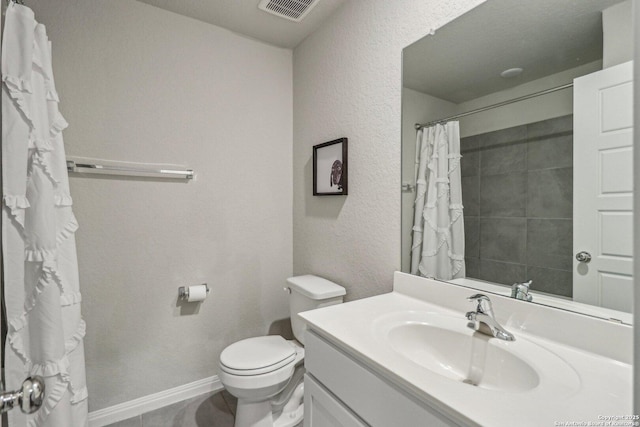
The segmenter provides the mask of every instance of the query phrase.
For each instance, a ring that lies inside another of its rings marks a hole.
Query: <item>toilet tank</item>
[[[289,304],[292,330],[295,337],[300,343],[304,344],[304,332],[306,328],[306,322],[297,314],[299,313],[310,310],[342,303],[346,290],[341,286],[335,283],[320,277],[312,275],[305,275],[301,276],[297,276],[287,279],[287,283],[290,290]]]

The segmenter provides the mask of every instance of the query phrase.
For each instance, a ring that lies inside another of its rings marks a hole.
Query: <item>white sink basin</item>
[[[573,369],[559,357],[542,347],[520,336],[515,341],[509,342],[488,336],[474,331],[466,326],[467,322],[463,316],[459,318],[436,313],[411,311],[386,314],[376,319],[373,325],[373,332],[377,339],[387,345],[402,357],[419,366],[458,383],[465,387],[474,386],[486,390],[512,393],[530,391],[559,381],[565,394],[578,390],[580,382],[577,375]],[[555,379],[548,382],[549,377]]]
[[[494,344],[495,340],[489,340],[488,336],[477,333],[472,335],[426,324],[411,323],[397,326],[388,332],[388,341],[400,354],[416,363],[453,380],[491,390],[499,390],[515,392],[533,389],[539,384],[539,377],[533,368],[514,354]]]

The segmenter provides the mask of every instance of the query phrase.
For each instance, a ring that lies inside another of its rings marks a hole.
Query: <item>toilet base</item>
[[[294,392],[274,422],[274,427],[291,427],[302,426],[302,423],[304,415],[304,404],[303,400],[304,394],[304,383],[300,382],[296,387]]]
[[[303,383],[300,383],[285,406],[279,414],[274,414],[272,408],[271,401],[249,402],[239,398],[237,406],[234,427],[294,427],[302,425],[304,413],[304,406],[303,401],[304,387]]]
[[[234,427],[273,427],[273,419],[270,401],[250,402],[239,399],[237,405]]]

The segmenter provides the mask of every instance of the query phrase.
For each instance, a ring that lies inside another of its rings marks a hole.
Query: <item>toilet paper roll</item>
[[[194,286],[188,286],[188,295],[187,302],[195,302],[204,301],[207,296],[207,285],[196,285]]]

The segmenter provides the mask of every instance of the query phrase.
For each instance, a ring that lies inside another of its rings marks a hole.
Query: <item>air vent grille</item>
[[[300,22],[319,1],[320,0],[261,0],[258,6],[260,9],[280,17],[297,22]]]

